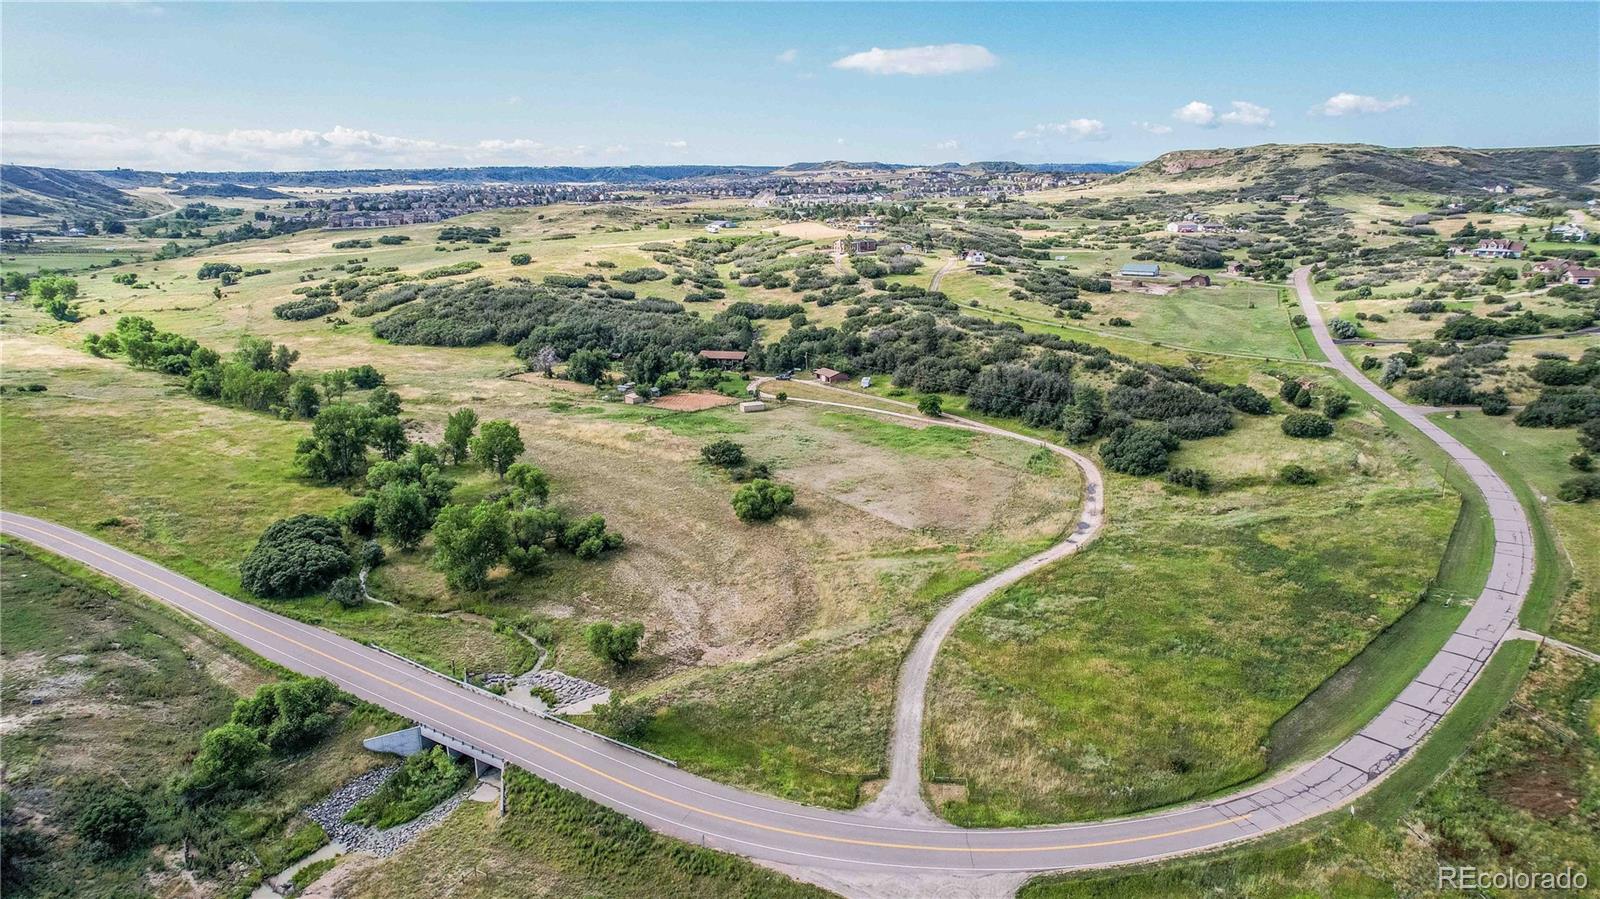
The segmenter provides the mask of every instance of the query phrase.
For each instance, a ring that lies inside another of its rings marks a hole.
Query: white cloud
[[[610,157],[630,152],[626,146],[614,145],[597,152],[584,145],[555,145],[528,138],[485,139],[463,144],[404,137],[340,126],[324,131],[311,129],[206,131],[188,128],[140,131],[103,123],[71,122],[0,121],[0,140],[6,148],[7,161],[77,168],[106,168],[118,166],[167,170],[294,169],[504,164],[518,165],[576,164],[599,155]]]
[[[1312,109],[1312,113],[1332,117],[1386,112],[1408,106],[1413,102],[1408,95],[1399,95],[1387,100],[1373,96],[1356,94],[1349,92],[1340,92],[1330,97],[1325,101]]]
[[[1214,124],[1216,117],[1215,109],[1209,104],[1197,100],[1191,102],[1176,110],[1172,114],[1173,118],[1183,123],[1207,127]]]
[[[1019,140],[1036,139],[1056,135],[1064,137],[1070,141],[1103,140],[1110,137],[1103,122],[1097,119],[1085,118],[1076,118],[1068,121],[1056,123],[1044,123],[1015,133],[1013,137]]]
[[[1235,100],[1230,103],[1231,111],[1218,116],[1219,123],[1252,127],[1271,127],[1275,124],[1271,118],[1271,109],[1246,101]]]
[[[1164,124],[1145,121],[1134,122],[1136,127],[1151,134],[1158,135],[1163,135],[1171,133],[1173,131],[1172,127]]]
[[[955,151],[960,149],[960,144],[958,140],[951,139],[937,142],[933,145],[933,149],[943,151]]]
[[[790,48],[779,53],[775,56],[775,60],[780,63],[789,64],[795,62],[798,57],[798,50],[794,48]]]
[[[664,142],[664,146],[670,149],[677,150],[681,150],[686,149],[689,145],[686,140],[673,140]]]
[[[132,2],[121,2],[115,5],[123,10],[135,15],[150,17],[158,17],[164,15],[166,11],[165,7],[158,4],[141,0],[132,0]]]
[[[978,45],[953,43],[949,44],[891,49],[875,48],[846,56],[832,63],[833,68],[860,71],[875,75],[944,75],[988,69],[998,64],[998,58],[985,47]]]
[[[1234,125],[1250,127],[1272,127],[1271,110],[1254,103],[1239,100],[1231,101],[1229,111],[1219,114],[1211,104],[1196,100],[1173,111],[1172,118],[1183,123],[1208,128],[1224,125]]]

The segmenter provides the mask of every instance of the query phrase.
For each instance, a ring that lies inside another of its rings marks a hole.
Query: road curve
[[[1104,486],[1102,473],[1090,459],[1070,449],[1036,438],[959,416],[945,415],[935,422],[908,403],[882,398],[876,400],[910,410],[904,413],[839,401],[792,398],[788,401],[838,408],[904,419],[921,424],[939,424],[1020,441],[1049,450],[1075,464],[1084,478],[1084,497],[1080,516],[1063,540],[961,591],[937,613],[924,629],[902,665],[898,679],[888,758],[889,777],[876,798],[859,811],[863,815],[893,820],[937,821],[921,796],[921,751],[927,687],[939,649],[958,622],[988,597],[1031,574],[1080,550],[1099,535],[1104,523]],[[821,383],[810,385],[848,397],[857,396],[848,390]],[[751,383],[758,391],[765,378]]]
[[[0,532],[90,567],[185,612],[271,661],[306,675],[326,677],[351,694],[505,757],[510,762],[628,815],[667,835],[756,859],[848,893],[891,893],[884,883],[917,884],[917,892],[936,892],[928,878],[946,878],[945,894],[958,895],[980,875],[1011,876],[1150,861],[1220,847],[1310,819],[1352,802],[1405,759],[1470,686],[1511,627],[1532,579],[1533,543],[1526,516],[1507,486],[1487,465],[1417,412],[1364,380],[1333,346],[1301,270],[1294,274],[1302,304],[1328,357],[1354,382],[1438,443],[1460,464],[1487,498],[1495,535],[1494,563],[1487,586],[1462,624],[1431,663],[1366,728],[1325,755],[1271,781],[1233,794],[1150,815],[1065,826],[969,830],[930,820],[889,821],[862,814],[813,808],[719,784],[543,719],[347,639],[222,595],[170,570],[81,533],[36,518],[0,511]]]

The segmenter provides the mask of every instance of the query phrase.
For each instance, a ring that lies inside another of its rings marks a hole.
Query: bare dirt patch
[[[1576,810],[1583,795],[1581,761],[1573,754],[1543,754],[1512,770],[1504,771],[1488,790],[1493,797],[1545,821],[1561,820]]]
[[[957,783],[929,783],[928,788],[929,797],[935,808],[940,808],[952,802],[964,802],[968,797],[968,788],[965,784]]]
[[[827,240],[847,236],[849,232],[817,222],[795,222],[780,225],[767,229],[787,237],[797,237],[810,240]]]
[[[510,376],[509,380],[525,383],[535,384],[564,392],[591,395],[595,392],[592,386],[558,378],[547,378],[536,372],[525,372]]]
[[[654,401],[651,405],[657,408],[672,411],[693,412],[732,404],[736,400],[721,394],[706,392],[668,394]]]

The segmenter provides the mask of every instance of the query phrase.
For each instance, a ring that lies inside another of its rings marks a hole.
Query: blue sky
[[[1600,142],[1600,4],[1248,4],[1191,2],[1160,4],[376,4],[5,4],[0,39],[0,153],[6,161],[79,167],[264,168],[510,164],[765,163],[841,158],[905,162],[1145,160],[1169,149],[1315,141],[1502,147]]]

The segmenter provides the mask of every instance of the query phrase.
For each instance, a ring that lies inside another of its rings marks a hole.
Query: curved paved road
[[[224,596],[178,574],[83,534],[31,517],[0,512],[0,531],[91,567],[182,610],[261,655],[300,673],[328,678],[352,694],[503,756],[511,762],[678,838],[747,856],[852,895],[968,894],[1033,873],[1147,861],[1219,847],[1291,825],[1344,806],[1396,767],[1466,691],[1512,626],[1531,580],[1534,548],[1526,516],[1505,484],[1487,465],[1417,412],[1368,383],[1334,348],[1301,270],[1294,277],[1306,313],[1328,358],[1354,382],[1435,440],[1464,468],[1487,498],[1497,545],[1488,585],[1447,645],[1404,691],[1359,733],[1311,763],[1238,793],[1156,814],[1076,825],[966,831],[938,821],[885,821],[860,813],[816,809],[718,784],[545,720],[347,639]]]

